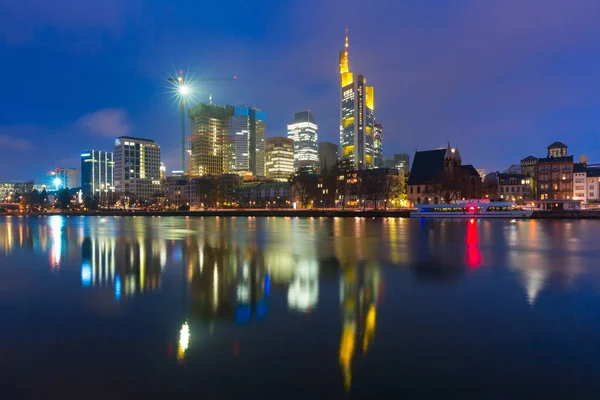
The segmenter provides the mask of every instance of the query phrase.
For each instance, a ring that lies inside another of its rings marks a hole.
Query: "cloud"
[[[109,108],[107,109],[102,109],[85,115],[78,120],[75,125],[86,130],[88,132],[95,135],[114,138],[116,137],[129,135],[132,129],[132,124],[126,111],[118,108]]]
[[[17,138],[13,138],[4,135],[0,135],[0,147],[8,148],[10,149],[24,151],[31,149],[31,143],[26,140]]]
[[[0,150],[10,150],[25,151],[30,150],[32,146],[30,142],[22,137],[25,136],[30,136],[33,132],[38,130],[36,127],[28,125],[13,125],[11,126],[0,126]]]

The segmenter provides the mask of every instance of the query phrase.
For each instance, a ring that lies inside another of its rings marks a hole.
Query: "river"
[[[0,364],[3,398],[236,398],[494,398],[595,398],[600,389],[600,300],[600,221],[558,221],[416,220],[396,218],[195,217],[0,217]]]

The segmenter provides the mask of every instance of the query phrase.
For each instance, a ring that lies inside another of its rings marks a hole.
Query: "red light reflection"
[[[481,258],[481,254],[478,247],[478,233],[476,220],[472,217],[467,225],[467,232],[466,241],[467,245],[466,262],[469,268],[474,269],[479,267],[482,262]]]

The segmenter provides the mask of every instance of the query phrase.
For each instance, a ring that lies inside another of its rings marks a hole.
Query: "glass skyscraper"
[[[265,150],[266,114],[260,110],[245,106],[223,106],[201,103],[190,110],[192,125],[190,164],[190,175],[194,176],[249,171],[256,176],[265,176]]]
[[[114,168],[113,153],[94,150],[90,150],[81,153],[81,179],[82,193],[84,198],[97,196],[102,199],[108,197],[109,193],[115,192],[114,179]]]
[[[294,140],[294,165],[296,170],[307,169],[315,173],[319,168],[318,139],[318,126],[311,112],[310,111],[294,112],[294,121],[287,126],[288,138]]]
[[[378,168],[383,166],[383,127],[381,123],[377,122],[374,127],[374,166]]]
[[[366,79],[363,75],[359,75],[355,78],[349,68],[348,49],[348,31],[346,27],[345,49],[340,52],[340,68],[341,86],[340,97],[341,101],[340,114],[340,137],[341,157],[352,161],[356,169],[374,168],[374,126],[375,122],[374,109],[374,87],[366,85]]]

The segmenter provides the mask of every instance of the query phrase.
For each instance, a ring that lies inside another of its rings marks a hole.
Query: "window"
[[[521,188],[519,187],[517,187],[517,193],[519,193]]]
[[[571,170],[571,166],[569,165],[562,165],[561,171],[562,170],[564,172],[570,172]]]
[[[511,187],[511,192],[514,193],[515,192],[515,188],[513,187]]]
[[[558,184],[553,184],[552,186],[554,191],[558,190]]]
[[[413,194],[413,188],[411,185],[410,189],[410,193]]]
[[[421,192],[420,188],[421,190],[420,186],[417,186],[417,193],[420,193]]]

